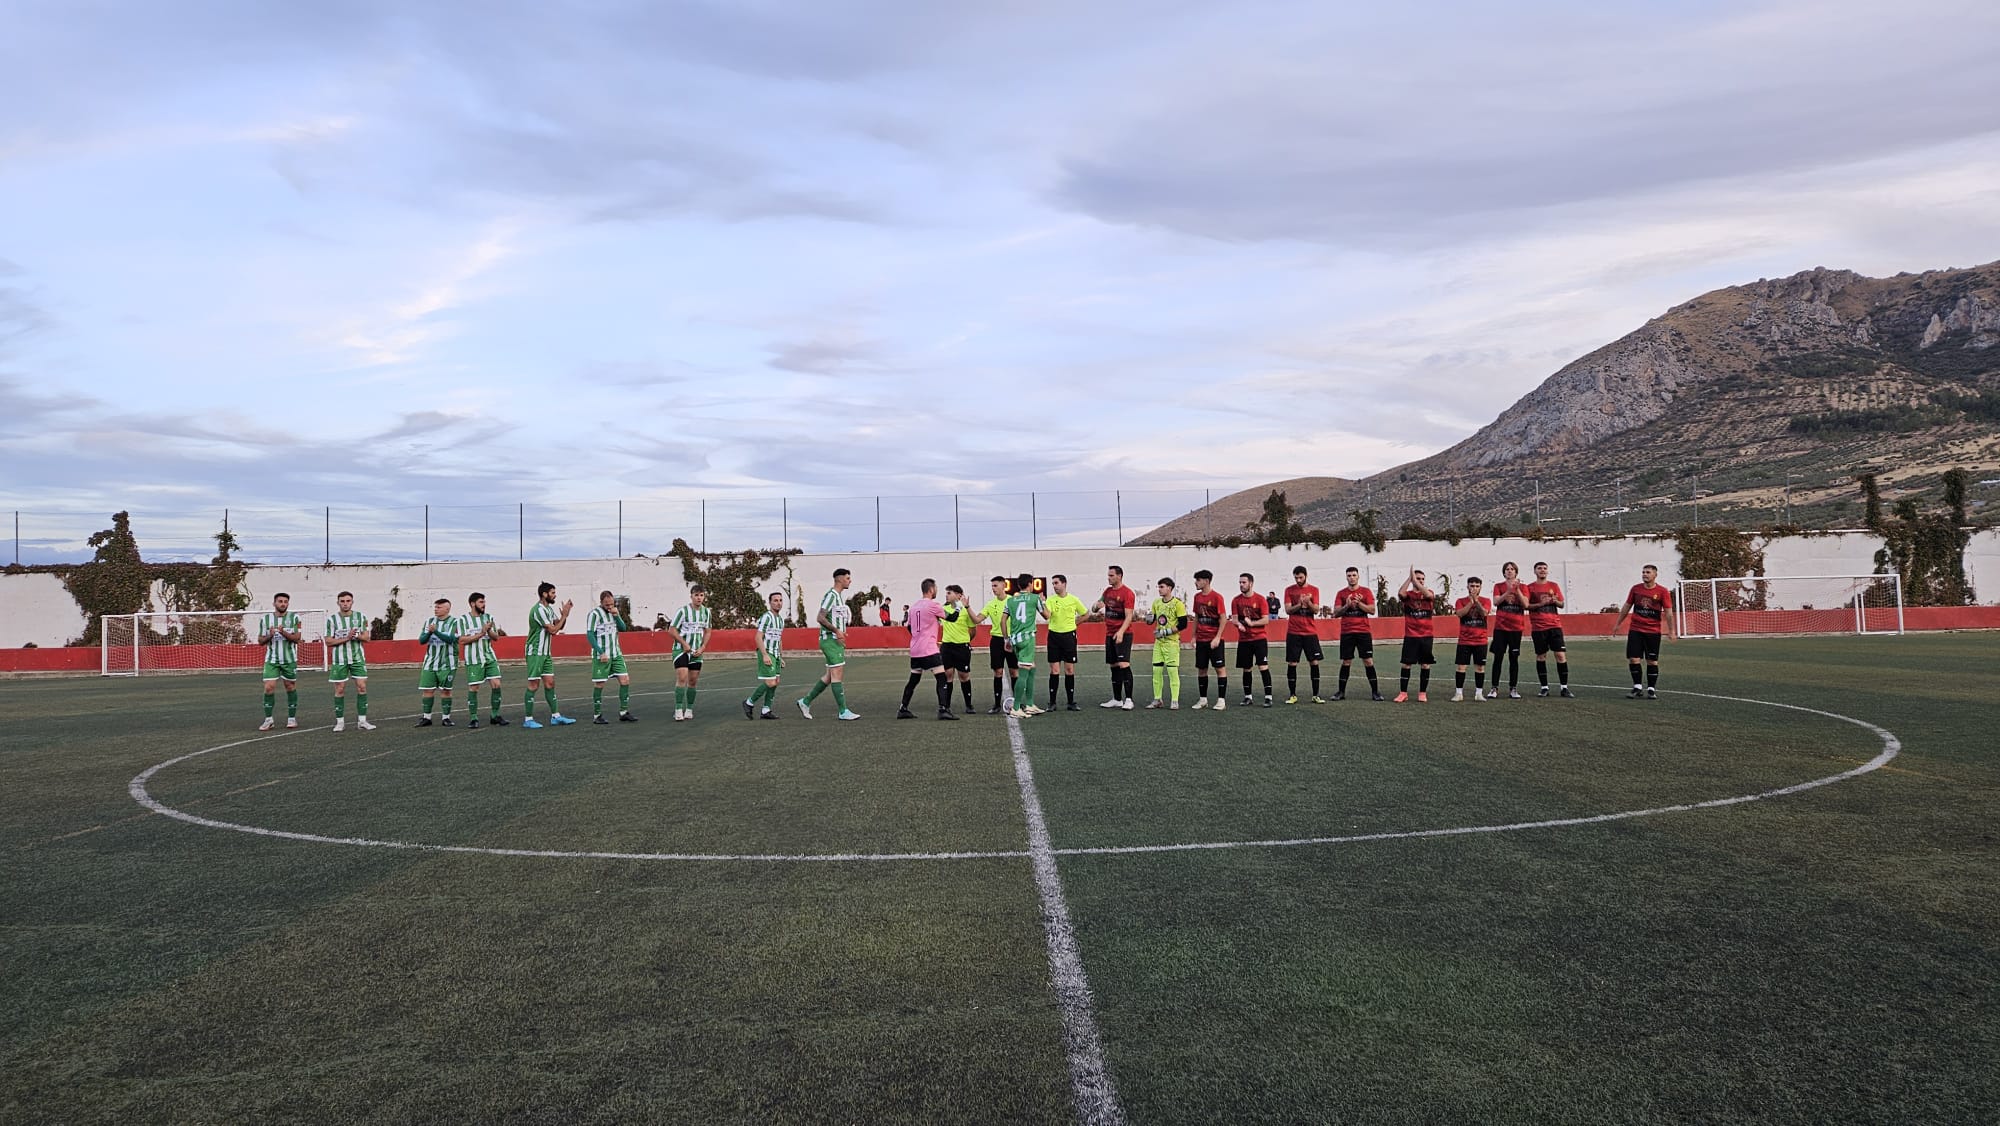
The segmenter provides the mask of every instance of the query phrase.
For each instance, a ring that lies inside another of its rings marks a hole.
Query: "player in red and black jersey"
[[[1358,655],[1362,658],[1373,701],[1379,702],[1383,700],[1373,659],[1373,642],[1370,618],[1375,608],[1375,598],[1373,592],[1361,584],[1359,569],[1349,566],[1345,573],[1346,585],[1335,593],[1333,604],[1334,613],[1340,624],[1339,654],[1341,666],[1334,701],[1344,700],[1353,658]]]
[[[1631,616],[1626,653],[1633,681],[1630,698],[1657,699],[1658,663],[1662,638],[1672,636],[1673,611],[1673,591],[1657,583],[1658,567],[1649,564],[1642,568],[1642,582],[1630,588],[1613,632]],[[1641,662],[1645,665],[1643,687],[1641,680]]]
[[[1133,676],[1131,668],[1132,628],[1136,618],[1136,598],[1132,589],[1124,583],[1124,573],[1121,566],[1111,564],[1106,572],[1108,585],[1100,599],[1091,609],[1091,619],[1103,621],[1105,628],[1105,659],[1112,675],[1112,698],[1099,706],[1105,708],[1133,710]]]
[[[1518,685],[1521,642],[1529,628],[1526,586],[1519,581],[1519,568],[1510,560],[1503,567],[1503,581],[1495,585],[1492,591],[1494,610],[1492,637],[1489,648],[1492,658],[1492,688],[1487,694],[1488,699],[1498,698],[1502,663],[1508,663],[1508,696],[1519,700]]]
[[[1399,591],[1404,616],[1404,638],[1402,646],[1399,693],[1393,700],[1397,703],[1407,702],[1411,669],[1414,664],[1420,668],[1418,702],[1427,702],[1428,685],[1434,660],[1434,615],[1438,596],[1425,585],[1425,572],[1413,568]]]
[[[1255,590],[1254,578],[1249,572],[1239,575],[1239,593],[1230,603],[1230,613],[1238,631],[1238,646],[1236,666],[1241,671],[1243,706],[1249,706],[1253,702],[1251,672],[1253,667],[1261,673],[1264,705],[1267,709],[1273,705],[1272,678],[1268,662],[1268,643],[1265,632],[1269,616],[1267,599]]]
[[[1561,586],[1548,579],[1549,567],[1546,562],[1537,562],[1534,566],[1536,581],[1527,585],[1530,623],[1540,686],[1537,696],[1546,697],[1550,694],[1545,654],[1554,652],[1562,697],[1575,698],[1568,685],[1567,655],[1560,614],[1565,602]]]
[[[1286,589],[1283,600],[1287,617],[1286,646],[1287,677],[1289,690],[1287,704],[1297,704],[1297,662],[1303,655],[1310,663],[1311,703],[1318,704],[1326,702],[1320,694],[1320,666],[1323,656],[1317,629],[1317,619],[1320,603],[1320,593],[1317,587],[1307,583],[1308,571],[1302,566],[1295,566],[1293,572],[1294,584]]]
[[[1222,634],[1226,606],[1222,595],[1212,589],[1213,574],[1204,568],[1194,573],[1196,588],[1190,607],[1194,623],[1198,692],[1193,708],[1197,711],[1209,706],[1209,668],[1215,669],[1216,691],[1213,707],[1216,711],[1225,710],[1228,687],[1228,673],[1225,662],[1225,645]]]
[[[1476,703],[1482,699],[1489,629],[1493,614],[1492,603],[1481,596],[1482,580],[1476,576],[1467,578],[1467,596],[1456,600],[1452,611],[1459,620],[1459,635],[1455,657],[1455,690],[1451,701],[1459,703],[1462,699],[1468,665],[1474,670],[1474,691],[1470,699]]]

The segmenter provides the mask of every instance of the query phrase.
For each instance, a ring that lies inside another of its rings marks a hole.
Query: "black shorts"
[[[1504,652],[1510,652],[1518,659],[1523,635],[1518,631],[1501,629],[1492,634],[1489,651],[1497,656]]]
[[[1268,640],[1259,638],[1239,641],[1237,650],[1236,667],[1247,670],[1256,667],[1268,666]]]
[[[1549,652],[1561,653],[1566,651],[1563,629],[1559,628],[1534,630],[1532,635],[1533,645],[1536,656],[1540,657]]]
[[[1018,654],[1008,648],[1006,640],[1003,636],[995,635],[989,642],[989,667],[996,672],[1003,668],[1018,669],[1019,665]]]
[[[1662,634],[1647,634],[1632,630],[1628,635],[1626,654],[1628,661],[1642,658],[1650,663],[1657,663],[1659,658],[1662,638]]]
[[[1047,636],[1046,649],[1048,662],[1052,664],[1059,662],[1074,663],[1077,659],[1078,648],[1077,635],[1074,631],[1064,632],[1050,631]]]
[[[1434,665],[1434,638],[1427,637],[1421,638],[1405,637],[1402,642],[1400,663],[1405,666],[1416,665]]]
[[[1487,648],[1485,644],[1471,644],[1460,643],[1456,647],[1454,664],[1461,667],[1469,665],[1482,668],[1486,662]]]
[[[937,671],[943,671],[947,666],[942,652],[925,656],[918,656],[912,655],[910,659],[910,667],[912,672]]]
[[[1318,634],[1288,634],[1286,640],[1286,663],[1296,663],[1302,655],[1309,661],[1316,663],[1324,659]]]
[[[1131,657],[1132,639],[1129,633],[1122,642],[1114,640],[1112,633],[1107,633],[1105,643],[1105,660],[1107,665],[1116,665],[1122,663],[1129,663]]]
[[[1373,657],[1373,641],[1372,634],[1364,633],[1341,634],[1339,648],[1340,658],[1343,662],[1350,661],[1358,656],[1371,661]]]
[[[1212,667],[1216,669],[1224,669],[1226,665],[1226,646],[1222,639],[1218,638],[1210,641],[1196,641],[1195,664],[1197,669],[1204,669]]]
[[[971,667],[971,645],[967,643],[954,643],[946,642],[941,644],[941,654],[944,659],[944,665],[947,669],[960,672],[969,672]]]
[[[703,666],[702,659],[683,652],[674,658],[673,666],[677,669],[686,669],[699,672]]]

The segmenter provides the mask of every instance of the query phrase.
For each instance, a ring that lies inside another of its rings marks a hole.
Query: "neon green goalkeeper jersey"
[[[1180,645],[1180,632],[1183,627],[1182,620],[1188,615],[1187,605],[1177,596],[1153,602],[1150,619],[1155,629],[1154,647],[1156,651],[1178,649]]]
[[[702,647],[711,624],[712,617],[710,609],[706,607],[697,608],[690,605],[681,608],[673,618],[671,624],[679,639],[675,645],[674,655],[691,654]]]
[[[464,656],[468,664],[481,664],[495,660],[490,634],[474,640],[466,647]],[[493,615],[485,613],[468,613],[459,617],[458,635],[465,637],[491,625],[494,621]]]
[[[369,625],[366,615],[356,610],[346,613],[335,612],[327,617],[324,628],[326,637],[330,639],[351,630],[362,630],[364,635]],[[352,641],[337,643],[328,642],[328,659],[333,665],[352,664],[364,659],[361,638]]]
[[[422,669],[430,671],[451,671],[457,668],[457,644],[460,619],[456,617],[437,618],[433,617],[426,619],[419,638],[427,644]]]
[[[530,611],[525,655],[531,657],[544,657],[552,655],[553,626],[562,616],[556,606],[538,601]]]
[[[586,621],[586,632],[590,640],[593,656],[601,660],[608,660],[623,656],[619,640],[620,620],[615,610],[607,611],[600,607],[591,609]]]
[[[300,619],[297,613],[288,612],[280,614],[274,612],[261,615],[259,626],[259,637],[269,632],[269,637],[265,644],[265,660],[270,664],[283,665],[296,662],[297,644],[279,632],[280,628],[297,632],[300,628]]]

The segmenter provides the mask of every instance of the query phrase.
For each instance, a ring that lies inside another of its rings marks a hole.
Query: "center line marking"
[[[1007,728],[1028,831],[1029,855],[1040,899],[1053,987],[1061,1019],[1071,1081],[1080,1121],[1087,1126],[1120,1126],[1126,1121],[1106,1066],[1092,998],[1058,872],[1056,857],[1036,789],[1021,727],[1015,718],[1007,717]]]

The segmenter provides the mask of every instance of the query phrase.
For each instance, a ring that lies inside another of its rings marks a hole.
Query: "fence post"
[[[20,560],[20,524],[19,511],[15,509],[14,516],[14,563],[19,566]]]
[[[525,507],[524,502],[517,502],[517,560],[525,560]]]
[[[1038,518],[1036,494],[1031,490],[1031,549],[1038,549]]]
[[[706,555],[706,503],[705,498],[700,498],[700,540],[702,553]]]
[[[959,495],[954,493],[954,551],[962,550],[961,543],[959,501]]]
[[[881,516],[880,499],[879,494],[875,499],[875,553],[881,553]]]
[[[1122,546],[1122,491],[1115,491],[1114,493],[1118,531],[1117,541],[1114,546]]]
[[[617,503],[617,557],[623,558],[622,545],[622,498]]]
[[[783,548],[789,552],[788,498],[781,498],[781,533]]]
[[[1542,521],[1541,496],[1539,485],[1539,478],[1534,478],[1535,494],[1535,521],[1538,531],[1542,528]]]
[[[430,552],[429,542],[430,538],[430,524],[429,520],[430,506],[425,503],[424,508],[424,561],[428,563]]]
[[[1212,502],[1209,490],[1205,489],[1203,510],[1204,520],[1204,540],[1212,540],[1212,533],[1209,506]]]
[[[330,566],[331,561],[330,554],[330,506],[325,506],[325,563]]]

